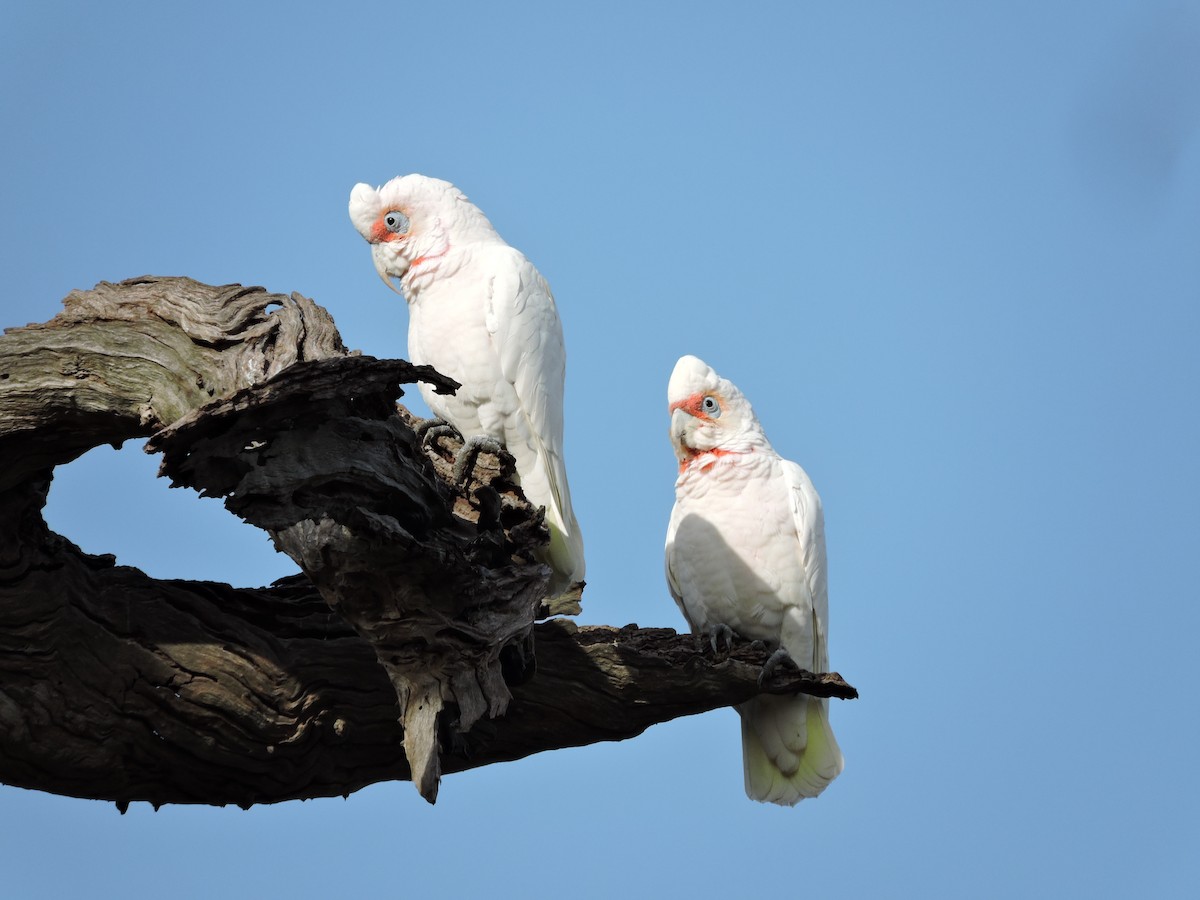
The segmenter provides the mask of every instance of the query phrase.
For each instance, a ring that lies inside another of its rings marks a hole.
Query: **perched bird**
[[[506,243],[481,211],[452,183],[418,174],[394,178],[378,190],[360,182],[351,190],[348,213],[354,226],[370,244],[375,267],[389,288],[397,278],[409,309],[408,351],[411,362],[430,365],[463,385],[453,396],[436,394],[428,385],[420,384],[421,395],[435,416],[457,429],[466,442],[459,466],[468,455],[499,441],[513,456],[523,491],[532,504],[543,506],[551,537],[546,561],[553,571],[549,596],[581,589],[585,570],[582,536],[572,508],[563,455],[563,403],[565,352],[561,324],[549,285],[523,254]]]
[[[678,360],[669,383],[670,437],[679,462],[676,497],[666,537],[666,574],[670,590],[694,633],[708,637],[715,651],[719,638],[729,642],[734,634],[766,643],[773,651],[763,675],[788,658],[803,670],[827,672],[827,585],[824,528],[820,498],[802,467],[780,457],[772,447],[747,399],[733,384],[693,355]],[[761,695],[736,707],[741,719],[746,793],[753,799],[787,806],[820,794],[843,769],[843,758],[829,723],[828,700],[805,696]]]

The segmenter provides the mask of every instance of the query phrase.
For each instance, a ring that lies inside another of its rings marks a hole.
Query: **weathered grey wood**
[[[48,539],[17,575],[25,605],[13,604],[11,589],[0,590],[0,777],[8,784],[120,802],[239,804],[345,794],[376,781],[408,778],[394,689],[369,644],[332,611],[306,579],[298,577],[264,590],[235,589],[223,584],[159,580]],[[740,642],[726,658],[697,650],[693,638],[664,629],[575,627],[554,619],[535,627],[537,673],[531,676],[516,650],[502,661],[512,680],[512,700],[503,718],[479,720],[467,734],[454,736],[452,722],[445,723],[442,768],[449,773],[546,750],[631,737],[657,722],[740,702],[760,692],[756,680],[766,652]],[[853,690],[835,676],[816,676],[779,669],[764,690],[853,697]],[[23,489],[28,505],[41,503],[45,484]]]
[[[165,451],[162,469],[175,483],[227,498],[227,506],[242,518],[269,531],[277,547],[294,559],[328,603],[370,643],[397,691],[404,729],[404,748],[416,787],[432,802],[440,779],[438,717],[447,703],[457,707],[456,730],[468,731],[480,716],[502,716],[511,697],[501,674],[500,654],[511,644],[528,642],[550,572],[535,556],[549,539],[540,517],[519,494],[511,457],[478,460],[469,484],[449,489],[395,408],[397,379],[412,377],[407,363],[358,357],[297,364],[268,381],[198,410],[153,437],[148,449]],[[492,511],[481,517],[481,503]]]
[[[96,445],[149,435],[213,399],[261,382],[298,361],[344,356],[347,352],[328,312],[300,295],[270,295],[262,288],[237,285],[213,287],[189,280],[145,277],[71,293],[64,301],[64,311],[48,323],[6,329],[0,359],[0,490],[20,482],[27,474],[66,462]]]
[[[655,722],[740,702],[762,690],[853,697],[840,677],[781,671],[759,689],[763,649],[741,645],[721,660],[695,650],[691,638],[661,629],[580,629],[559,621],[533,625],[547,572],[534,558],[547,533],[515,485],[510,459],[483,454],[465,486],[448,477],[456,440],[427,451],[417,444],[408,415],[395,407],[400,382],[421,378],[448,390],[455,385],[430,370],[347,354],[327,313],[309,300],[235,286],[215,288],[185,279],[141,278],[70,295],[60,317],[0,337],[0,779],[11,784],[120,802],[252,803],[341,794],[382,779],[413,778],[424,796],[435,798],[439,775],[545,750],[633,736]],[[46,528],[41,512],[54,467],[99,444],[150,436],[168,478],[225,499],[230,510],[268,531],[306,574],[268,588],[248,590],[221,584],[154,580],[107,557],[89,556]]]

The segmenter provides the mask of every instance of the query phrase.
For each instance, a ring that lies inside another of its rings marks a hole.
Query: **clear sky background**
[[[551,753],[446,778],[432,808],[406,783],[380,784],[341,798],[242,810],[134,805],[122,818],[113,805],[0,788],[0,893],[7,897],[472,897],[1179,897],[1200,895],[1199,657],[1200,8],[1172,3],[303,3],[0,3],[0,248],[3,326],[50,319],[69,290],[149,273],[302,292],[331,310],[348,345],[377,356],[405,355],[405,304],[381,284],[345,209],[352,184],[417,171],[455,181],[554,286],[567,339],[566,457],[589,556],[584,622],[685,627],[664,586],[661,552],[676,471],[666,433],[665,384],[678,355],[696,353],[744,389],[777,449],[806,467],[824,499],[830,548],[831,662],[863,695],[831,709],[847,769],[820,799],[782,810],[744,798],[736,715],[728,709],[663,725],[627,742]],[[104,447],[57,471],[46,518],[89,552],[110,552],[153,575],[265,584],[295,567],[222,507],[154,479],[156,463],[133,441],[119,452]]]

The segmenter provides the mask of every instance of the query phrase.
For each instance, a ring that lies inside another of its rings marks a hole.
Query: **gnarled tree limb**
[[[59,793],[127,801],[249,804],[347,793],[377,780],[411,778],[432,801],[441,774],[546,750],[634,736],[653,723],[743,701],[761,691],[856,696],[839,676],[779,671],[761,689],[756,680],[766,652],[746,644],[717,659],[668,629],[583,628],[559,619],[534,625],[547,573],[537,556],[547,537],[539,515],[515,488],[511,460],[483,454],[466,486],[451,483],[447,458],[457,447],[422,449],[396,402],[400,383],[420,378],[449,391],[455,385],[429,369],[348,354],[326,312],[300,295],[270,295],[258,288],[210,287],[185,279],[142,278],[72,294],[59,317],[0,337],[0,780]],[[266,530],[305,574],[254,591],[214,583],[155,580],[108,557],[90,556],[48,530],[41,515],[53,470],[91,447],[146,436],[173,481],[226,499],[227,508]]]

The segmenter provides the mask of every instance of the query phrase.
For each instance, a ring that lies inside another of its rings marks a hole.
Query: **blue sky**
[[[674,491],[664,389],[676,357],[694,352],[743,388],[777,449],[805,466],[824,498],[829,542],[832,663],[863,696],[832,708],[847,770],[820,799],[782,810],[743,797],[736,716],[727,710],[662,725],[631,741],[552,753],[447,778],[432,809],[406,784],[375,785],[348,798],[241,809],[132,808],[0,788],[0,868],[11,897],[326,896],[385,889],[415,896],[822,896],[833,897],[1194,896],[1200,876],[1196,695],[1200,290],[1200,11],[1172,3],[548,4],[126,4],[4,3],[0,8],[0,253],[6,292],[3,326],[50,319],[69,290],[148,273],[301,291],[331,310],[348,345],[378,356],[404,356],[405,306],[380,283],[344,208],[351,185],[417,170],[458,183],[554,286],[568,343],[566,457],[589,556],[584,622],[684,627],[662,581],[662,541]],[[119,452],[103,447],[57,473],[46,518],[79,545],[158,575],[264,584],[294,567],[219,505],[167,487],[135,441]]]

